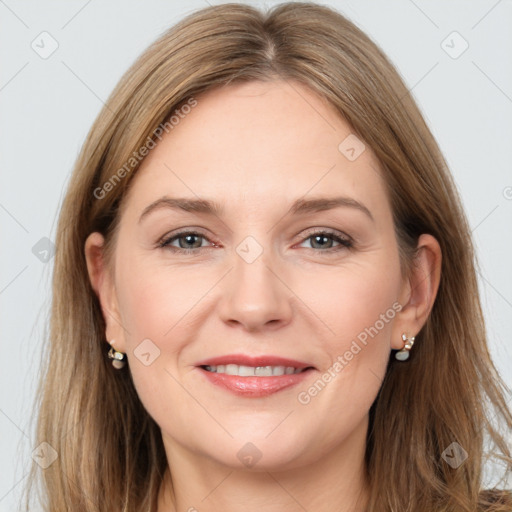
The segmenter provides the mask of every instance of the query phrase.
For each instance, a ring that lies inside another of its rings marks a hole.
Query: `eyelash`
[[[343,249],[349,249],[353,248],[353,241],[345,235],[342,235],[337,232],[325,229],[311,232],[303,239],[301,243],[316,236],[325,235],[340,244],[337,246],[324,249],[306,248],[313,251],[325,253],[327,255],[331,255]],[[170,243],[186,235],[191,235],[199,237],[209,241],[209,239],[202,233],[195,231],[182,231],[172,235],[171,237],[165,237],[158,242],[158,247],[169,250],[174,253],[190,254],[195,253],[200,249],[211,249],[211,247],[185,248],[180,248],[169,245]]]

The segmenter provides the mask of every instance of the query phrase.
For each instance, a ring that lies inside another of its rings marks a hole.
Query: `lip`
[[[266,397],[278,392],[295,386],[304,380],[314,370],[313,366],[303,362],[277,356],[250,356],[242,354],[235,354],[231,355],[221,356],[201,361],[197,364],[197,368],[202,375],[212,384],[222,388],[236,395],[251,398]],[[247,366],[291,366],[300,369],[304,369],[301,373],[286,375],[263,377],[242,377],[235,375],[220,374],[207,371],[202,366],[212,366],[225,365],[232,364]]]

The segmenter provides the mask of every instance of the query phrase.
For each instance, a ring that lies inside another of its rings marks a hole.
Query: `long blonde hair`
[[[419,335],[408,363],[396,364],[391,357],[382,387],[371,409],[365,461],[370,489],[369,512],[412,511],[416,512],[493,510],[511,512],[509,493],[482,489],[486,434],[493,444],[493,452],[511,471],[511,449],[489,419],[495,416],[507,430],[512,430],[512,416],[504,397],[505,388],[490,359],[476,281],[474,255],[467,222],[443,156],[400,76],[381,50],[351,22],[327,7],[306,3],[285,3],[265,13],[241,4],[225,4],[196,11],[166,32],[144,52],[122,78],[98,116],[82,148],[62,206],[57,232],[48,354],[37,403],[39,410],[37,443],[47,442],[58,452],[58,459],[44,471],[34,464],[30,489],[41,472],[44,510],[55,512],[135,512],[156,510],[157,494],[167,465],[160,430],[139,401],[128,370],[114,371],[106,357],[105,322],[87,273],[83,242],[95,230],[106,236],[107,255],[112,255],[120,207],[139,164],[126,169],[126,163],[149,139],[158,143],[155,130],[189,100],[208,90],[241,81],[277,79],[300,82],[328,101],[375,153],[383,166],[404,266],[409,265],[419,234],[430,233],[439,241],[443,254],[441,283],[431,315]],[[442,452],[455,441],[469,454],[464,463],[455,470],[442,457]],[[125,172],[100,199],[96,191],[125,166]]]

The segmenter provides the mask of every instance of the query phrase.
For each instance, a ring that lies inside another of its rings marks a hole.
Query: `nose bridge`
[[[278,266],[267,239],[263,242],[262,237],[246,236],[235,248],[233,255],[233,267],[221,298],[220,313],[222,318],[225,322],[242,324],[249,330],[256,330],[268,324],[276,325],[289,322],[291,316],[290,293],[275,270]]]

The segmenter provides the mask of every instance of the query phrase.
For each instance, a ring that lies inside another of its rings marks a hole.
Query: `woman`
[[[92,128],[81,153],[62,208],[56,246],[50,354],[42,391],[38,441],[48,443],[58,456],[44,469],[45,511],[210,511],[217,510],[416,511],[510,511],[512,499],[505,491],[481,489],[485,434],[510,472],[512,458],[504,437],[489,423],[496,416],[510,431],[512,418],[487,348],[468,226],[445,162],[419,111],[393,66],[369,38],[342,16],[325,7],[303,2],[278,5],[266,15],[244,5],[226,4],[192,14],[157,40],[125,74]]]

